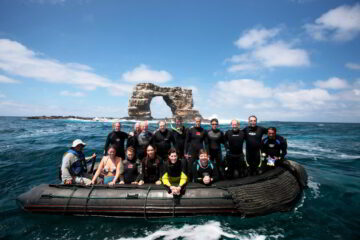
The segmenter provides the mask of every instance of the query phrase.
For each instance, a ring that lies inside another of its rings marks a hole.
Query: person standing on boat
[[[209,156],[206,150],[202,149],[201,149],[199,153],[199,160],[198,160],[194,163],[192,173],[193,171],[193,182],[202,183],[206,185],[209,185],[219,179],[219,176],[218,171],[215,165],[217,165],[209,160]]]
[[[112,186],[118,181],[120,176],[123,175],[124,169],[124,168],[121,157],[116,156],[116,151],[117,147],[114,145],[110,145],[108,148],[107,156],[104,156],[101,160],[96,172],[91,181],[88,185],[96,184],[97,180],[97,179],[100,175],[100,173],[103,177],[103,183]]]
[[[125,149],[124,151],[125,140],[127,140],[129,136],[128,134],[122,131],[121,130],[121,124],[120,122],[116,122],[114,131],[108,134],[104,148],[104,154],[107,155],[108,149],[110,145],[114,145],[116,147],[116,151],[117,157],[121,157],[123,160],[125,157]]]
[[[201,118],[196,116],[195,121],[195,126],[191,127],[187,132],[187,134],[185,144],[185,156],[187,159],[187,167],[188,171],[187,173],[190,178],[192,178],[192,170],[193,162],[197,160],[199,156],[199,151],[205,147],[207,142],[207,134],[205,130],[201,127]]]
[[[168,160],[164,163],[164,167],[163,174],[161,179],[163,184],[168,189],[168,193],[172,195],[179,195],[184,193],[184,189],[187,182],[187,174],[186,176],[184,167],[179,159],[175,148],[171,148],[168,152]]]
[[[160,185],[161,183],[160,179],[161,177],[161,159],[157,156],[156,152],[156,148],[154,145],[150,144],[146,147],[146,150],[147,154],[142,161],[142,162],[141,168],[142,170],[138,179],[139,181],[138,185],[141,185],[145,183],[155,183],[156,185]]]
[[[286,139],[281,136],[276,134],[276,128],[271,126],[268,130],[267,137],[266,137],[262,140],[261,149],[262,156],[263,156],[265,160],[266,166],[274,166],[278,165],[281,161],[283,161],[287,153],[287,143]]]
[[[218,172],[222,174],[221,166],[223,165],[222,162],[222,153],[221,144],[225,145],[225,141],[224,134],[221,130],[218,129],[218,119],[214,118],[215,119],[211,119],[210,124],[211,122],[211,129],[207,131],[207,148],[209,155],[210,160],[214,163],[216,163],[216,165]]]
[[[126,157],[124,161],[123,160],[124,170],[124,174],[120,176],[120,184],[138,184],[139,180],[140,174],[142,171],[141,161],[138,159],[136,157],[135,149],[131,146],[127,148],[126,153]]]
[[[259,168],[261,164],[260,154],[262,137],[267,134],[267,129],[263,127],[259,126],[257,126],[257,117],[253,115],[248,118],[248,123],[249,125],[245,128],[243,130],[245,135],[246,147],[246,160],[249,165],[250,174],[252,175],[257,174]]]
[[[127,148],[131,146],[135,151],[135,155],[137,151],[136,147],[137,145],[137,138],[140,133],[141,133],[140,122],[136,122],[134,125],[134,129],[133,131],[129,133],[129,136],[127,142]]]
[[[89,174],[87,172],[87,162],[96,158],[95,152],[91,157],[85,157],[83,150],[86,145],[81,139],[77,139],[73,141],[72,146],[64,155],[62,160],[61,171],[61,179],[64,184],[71,184],[75,183],[82,184],[87,184],[91,182]]]
[[[136,142],[136,147],[137,155],[138,159],[142,159],[145,157],[146,153],[146,148],[151,142],[151,141],[153,134],[149,131],[148,130],[148,122],[146,121],[144,121],[140,123],[141,132],[137,135]]]
[[[183,125],[183,121],[180,115],[175,118],[175,125],[176,123],[175,129],[173,126],[172,129],[172,133],[174,137],[175,141],[175,147],[177,151],[178,155],[178,156],[180,159],[184,159],[184,152],[185,144],[187,129]]]
[[[226,177],[230,179],[239,177],[246,176],[247,168],[247,164],[244,158],[243,149],[243,145],[245,137],[244,132],[240,128],[240,122],[237,120],[232,120],[231,125],[232,129],[228,130],[225,134],[225,144],[227,155],[226,153],[225,164],[226,164],[225,173]]]
[[[168,158],[168,152],[173,144],[174,147],[175,143],[175,140],[171,132],[167,129],[165,121],[161,120],[160,122],[159,120],[159,129],[155,131],[155,132],[152,137],[151,141],[156,147],[158,156],[162,159],[162,163],[166,162]]]

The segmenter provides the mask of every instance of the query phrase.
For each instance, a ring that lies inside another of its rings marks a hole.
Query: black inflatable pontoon
[[[170,196],[163,186],[147,185],[140,186],[128,185],[118,185],[111,187],[104,185],[98,185],[89,187],[78,185],[54,185],[42,184],[21,195],[17,199],[19,206],[25,211],[34,213],[68,215],[108,216],[128,218],[136,217],[149,218],[207,215],[228,215],[249,217],[268,214],[273,212],[290,210],[301,196],[303,188],[307,186],[307,174],[302,166],[292,161],[285,161],[283,165],[267,171],[263,174],[229,181],[220,181],[208,187],[200,184],[191,183],[187,186],[185,194],[179,197]]]

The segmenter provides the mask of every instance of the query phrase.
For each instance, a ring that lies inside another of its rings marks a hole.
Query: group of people
[[[219,122],[215,118],[210,121],[211,129],[206,131],[201,125],[201,118],[195,118],[195,125],[189,128],[184,127],[181,117],[176,117],[175,122],[176,126],[168,129],[165,121],[160,121],[158,128],[155,132],[149,132],[147,121],[134,124],[134,132],[126,133],[121,130],[121,122],[115,123],[114,129],[107,137],[104,149],[104,156],[101,160],[93,177],[88,175],[86,166],[88,161],[94,160],[96,154],[86,158],[83,153],[83,148],[87,145],[79,139],[73,142],[71,149],[64,154],[61,169],[61,178],[64,184],[76,183],[89,185],[102,183],[112,185],[117,184],[136,184],[140,185],[147,183],[163,184],[171,195],[179,195],[183,193],[187,182],[196,182],[208,185],[220,179],[231,179],[258,174],[281,163],[287,152],[287,144],[285,139],[276,133],[276,127],[265,128],[257,125],[257,116],[250,116],[248,120],[249,125],[241,130],[239,121],[231,120],[231,129],[224,133],[219,128]],[[242,150],[245,141],[246,155]],[[222,145],[227,154],[223,157]]]

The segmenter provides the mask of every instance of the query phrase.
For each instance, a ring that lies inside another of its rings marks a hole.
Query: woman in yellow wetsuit
[[[174,195],[179,195],[184,193],[184,189],[188,179],[186,173],[185,175],[184,167],[178,157],[176,150],[173,148],[171,148],[168,153],[168,161],[164,163],[164,168],[163,173],[164,173],[161,179],[165,187],[168,188],[168,193]]]

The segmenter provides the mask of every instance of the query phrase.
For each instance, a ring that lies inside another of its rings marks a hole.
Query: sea
[[[303,196],[291,211],[275,213],[264,216],[248,218],[225,216],[215,216],[159,219],[150,220],[140,219],[126,219],[99,217],[63,216],[39,215],[23,212],[17,205],[15,200],[17,196],[42,183],[56,184],[60,182],[58,178],[58,167],[64,152],[69,148],[73,140],[79,138],[86,142],[85,155],[91,155],[94,151],[100,160],[107,134],[112,130],[112,123],[107,121],[51,120],[29,119],[22,117],[0,117],[0,239],[75,239],[79,240],[102,239],[106,240],[131,239],[162,239],[166,240],[179,239],[202,239],[206,240],[227,239],[254,240],[311,239],[323,240],[336,239],[360,240],[360,124],[356,123],[264,122],[257,123],[265,127],[276,126],[279,134],[285,137],[288,143],[288,159],[296,161],[304,166],[309,176],[308,188],[304,190]],[[134,122],[122,121],[122,130],[126,132],[132,131]],[[228,122],[220,125],[221,130],[226,131],[231,126]],[[150,130],[154,130],[158,127],[155,122],[150,122]],[[241,122],[241,128],[246,126],[247,122]],[[209,129],[210,125],[203,124],[204,128]]]

